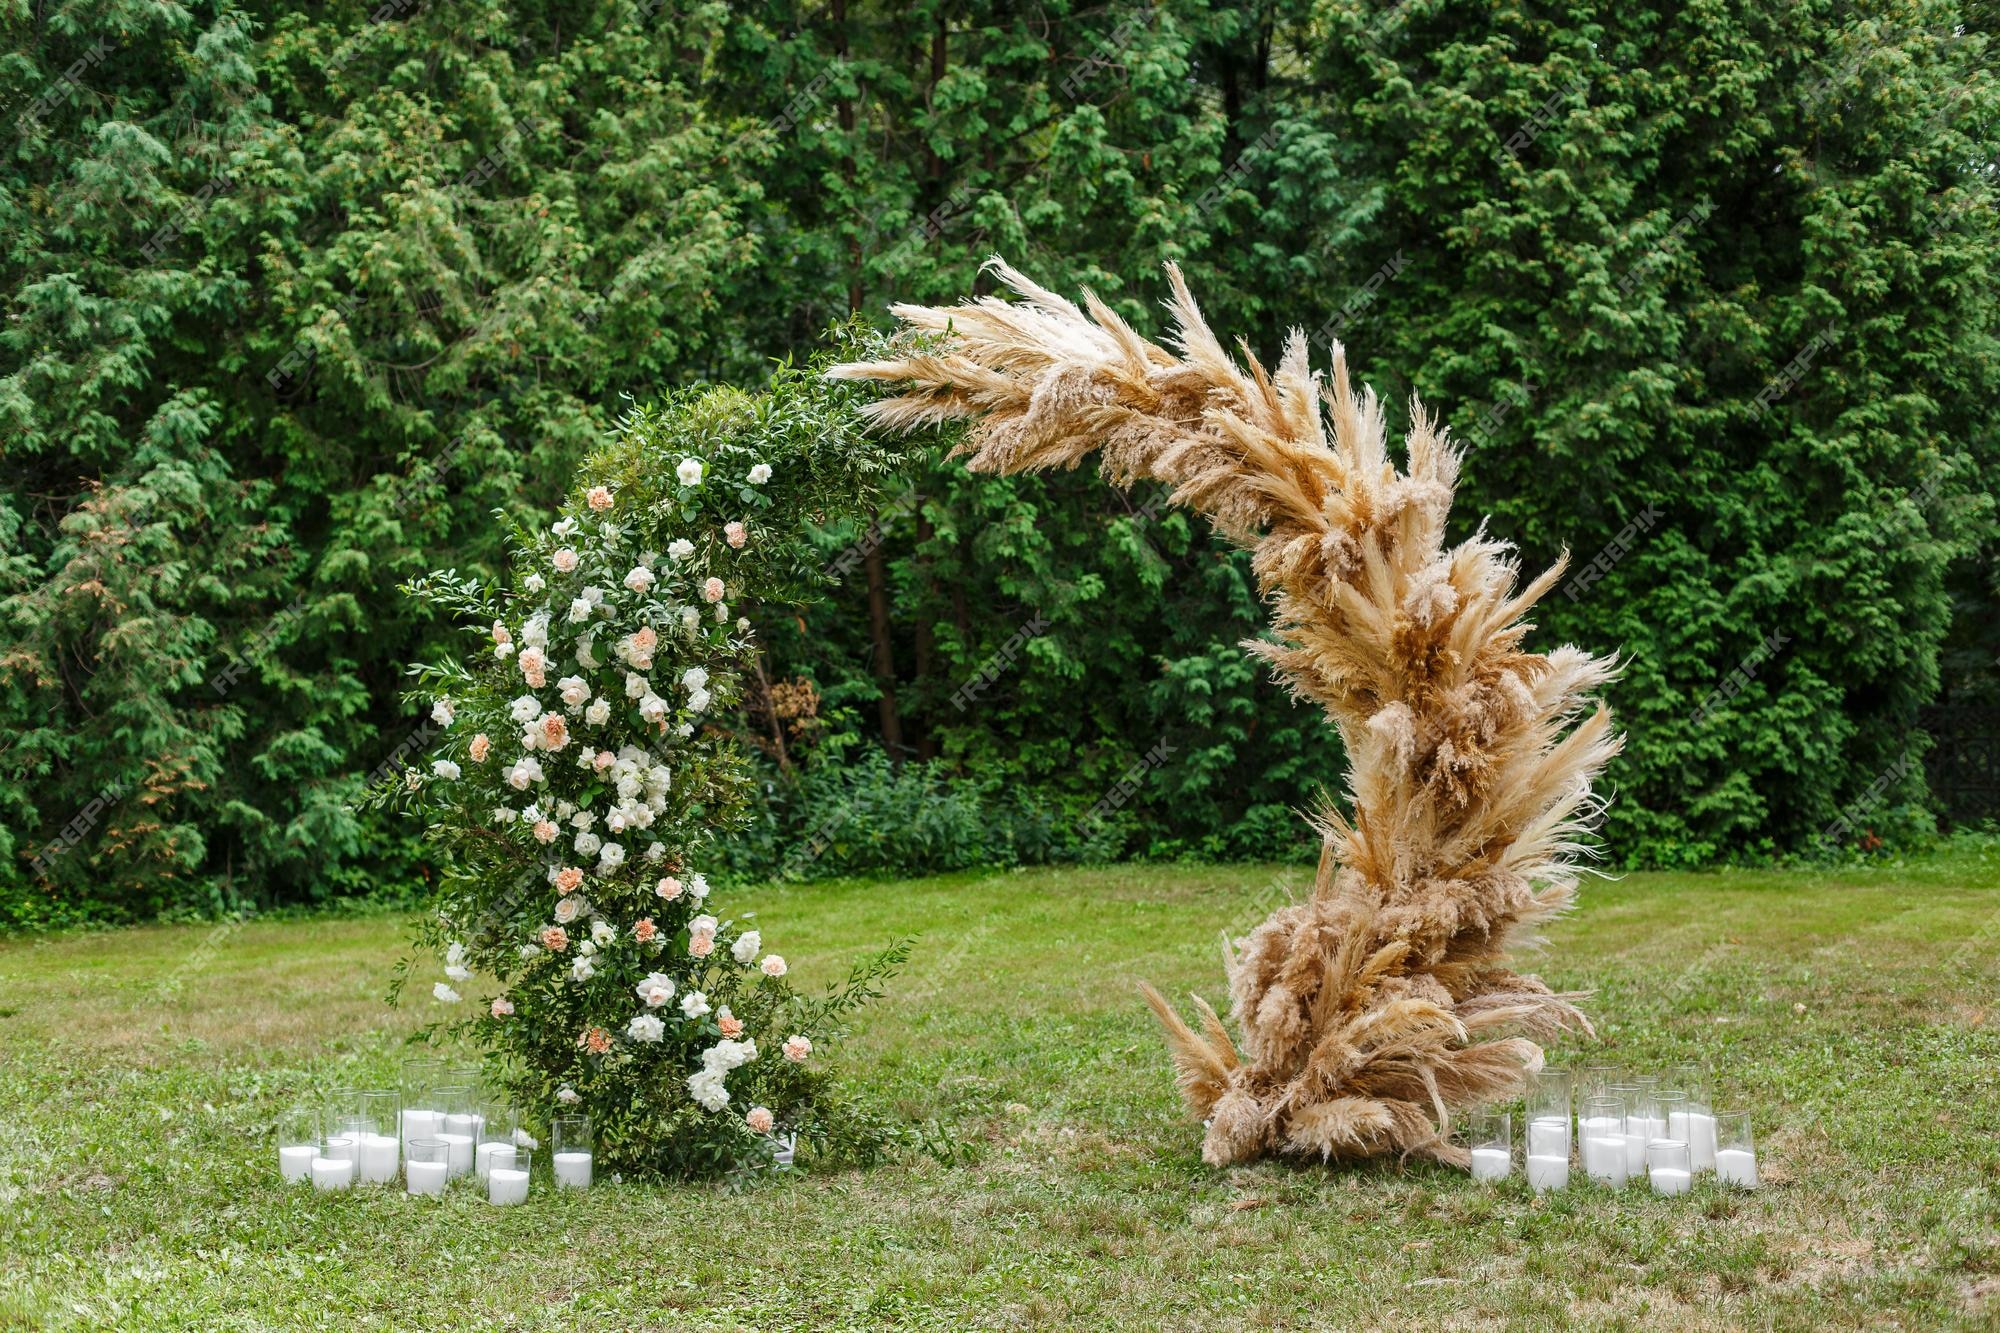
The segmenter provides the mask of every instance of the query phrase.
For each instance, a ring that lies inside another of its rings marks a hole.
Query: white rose
[[[687,669],[682,673],[681,682],[684,687],[690,690],[695,690],[705,688],[709,680],[709,675],[703,667],[695,666]]]
[[[689,710],[697,714],[706,710],[711,701],[710,692],[704,689],[696,689],[689,694],[688,704]]]
[[[627,671],[625,679],[625,695],[630,700],[638,700],[643,698],[652,691],[650,682],[645,676]]]
[[[664,1023],[658,1017],[648,1014],[640,1014],[633,1017],[629,1022],[626,1035],[631,1040],[641,1042],[660,1042],[664,1033]]]
[[[687,1081],[687,1085],[693,1098],[705,1109],[712,1112],[721,1110],[729,1102],[729,1095],[724,1086],[722,1075],[704,1070],[691,1075]]]
[[[471,971],[462,966],[454,965],[447,965],[444,970],[448,979],[457,982],[463,982],[471,979],[472,975]]]
[[[574,894],[561,898],[555,906],[554,917],[557,923],[565,926],[572,923],[587,910],[588,905],[580,895]]]
[[[594,655],[594,638],[590,635],[583,635],[577,642],[574,655],[577,665],[586,670],[595,670],[600,664]]]
[[[753,930],[742,933],[731,946],[731,954],[738,964],[748,965],[761,948],[761,937],[758,931]]]
[[[760,463],[749,469],[748,480],[752,485],[762,485],[769,481],[772,475],[772,469],[768,464]]]
[[[440,1003],[459,1003],[463,997],[446,982],[439,982],[434,985],[433,992],[434,998]]]
[[[526,646],[546,648],[548,639],[548,615],[539,611],[524,624],[522,632],[522,640]]]
[[[593,700],[584,713],[584,720],[592,726],[601,726],[609,719],[611,712],[611,707],[608,701],[600,698]]]
[[[581,1100],[580,1095],[572,1088],[566,1085],[557,1092],[557,1100],[564,1105],[575,1105]]]
[[[451,726],[455,716],[452,704],[449,699],[441,698],[435,702],[431,711],[431,718],[439,725],[445,727]]]
[[[690,487],[698,485],[702,479],[704,469],[702,464],[698,459],[689,458],[681,460],[675,472],[681,485]]]
[[[517,723],[524,724],[533,721],[541,715],[543,710],[539,701],[532,694],[518,697],[511,701],[509,707],[512,720]]]
[[[655,694],[648,693],[640,701],[640,712],[642,717],[648,724],[657,725],[663,721],[667,712],[667,703]]]
[[[677,562],[685,560],[694,554],[695,548],[691,541],[684,538],[679,538],[670,543],[667,549],[668,556]]]
[[[591,928],[591,938],[600,947],[609,944],[615,937],[617,931],[606,921],[600,919],[593,922]]]
[[[461,768],[454,762],[447,759],[440,759],[433,763],[432,768],[436,776],[449,780],[458,780],[461,776]]]
[[[595,834],[587,830],[578,833],[573,843],[574,849],[580,856],[587,857],[595,855],[602,845],[601,839]]]
[[[656,577],[652,570],[640,564],[629,571],[624,580],[625,586],[643,597],[656,581]]]
[[[663,973],[653,972],[641,981],[635,989],[638,996],[649,1007],[660,1008],[673,998],[676,988],[672,978]]]
[[[588,982],[595,974],[595,965],[591,955],[581,954],[573,961],[571,972],[573,980],[578,983]]]
[[[704,900],[709,893],[710,889],[704,875],[697,873],[692,876],[688,885],[688,891],[692,899],[698,902]],[[713,918],[702,918],[709,921],[713,923]],[[713,931],[714,927],[712,923],[709,929]]]
[[[707,997],[701,992],[695,991],[683,996],[680,1007],[685,1017],[691,1021],[709,1014],[711,1010]]]
[[[625,849],[617,842],[608,842],[603,845],[600,855],[599,872],[606,873],[615,870],[623,864],[625,859]]]
[[[565,705],[572,708],[580,707],[590,700],[591,692],[588,683],[578,676],[567,676],[558,681],[558,688]]]
[[[523,757],[508,770],[507,777],[508,783],[517,790],[525,790],[533,784],[545,780],[543,771],[538,761],[532,757]]]
[[[592,604],[589,600],[582,598],[572,599],[568,609],[568,620],[572,623],[582,623],[588,620],[592,610]]]

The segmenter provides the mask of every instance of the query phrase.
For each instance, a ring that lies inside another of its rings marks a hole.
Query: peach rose
[[[540,724],[544,748],[551,751],[562,750],[570,741],[566,721],[561,714],[549,713],[542,718]]]
[[[761,1134],[768,1134],[774,1126],[774,1117],[771,1111],[762,1106],[753,1106],[746,1114],[745,1119],[747,1126],[755,1132]]]
[[[725,594],[725,585],[720,578],[712,576],[705,580],[702,590],[703,596],[707,602],[713,603],[721,601]]]
[[[698,959],[707,957],[711,955],[715,946],[714,936],[706,934],[698,934],[691,937],[688,948],[691,956]]]
[[[658,932],[654,922],[649,918],[642,918],[634,924],[633,932],[636,939],[642,943],[650,942],[656,937]]]
[[[683,887],[679,879],[671,876],[660,878],[656,887],[656,894],[663,899],[669,901],[677,899],[683,891]]]
[[[515,1006],[504,997],[496,997],[491,1003],[491,1014],[496,1019],[503,1018],[514,1014]]]
[[[587,503],[592,510],[600,512],[610,509],[614,501],[613,494],[607,487],[598,486],[590,489],[587,495]]]
[[[768,977],[776,978],[784,976],[788,969],[786,962],[781,956],[774,954],[765,956],[761,964],[761,971]]]
[[[555,551],[552,559],[554,566],[559,572],[566,573],[573,572],[578,566],[578,557],[574,550],[567,548],[562,548]]]
[[[568,933],[562,927],[553,925],[542,929],[540,939],[545,949],[552,952],[562,952],[567,948],[569,941]]]
[[[718,1020],[718,1028],[723,1037],[734,1040],[742,1036],[745,1026],[743,1020],[735,1016],[725,1008],[720,1013]]]
[[[599,750],[593,758],[593,767],[598,772],[605,772],[617,762],[616,755],[608,750]]]
[[[519,653],[517,661],[526,683],[532,688],[541,689],[545,683],[546,659],[542,649],[528,646]]]
[[[602,1055],[609,1051],[612,1043],[609,1033],[601,1027],[594,1027],[585,1030],[579,1037],[579,1046],[592,1054]]]
[[[569,894],[581,886],[585,875],[579,867],[562,867],[555,876],[554,883],[560,894]]]
[[[813,1048],[810,1039],[802,1035],[794,1034],[783,1043],[782,1052],[786,1059],[795,1063],[803,1063],[811,1053]]]
[[[493,640],[496,644],[506,644],[512,641],[511,632],[503,622],[496,619],[492,625],[491,632]]]
[[[745,545],[747,538],[747,530],[742,522],[731,522],[725,525],[724,534],[729,547],[740,549]]]
[[[558,835],[559,829],[555,823],[546,819],[535,822],[533,829],[533,836],[539,841],[546,844],[553,842]]]
[[[472,739],[468,747],[469,757],[475,762],[484,762],[490,753],[491,743],[486,733],[478,733]]]

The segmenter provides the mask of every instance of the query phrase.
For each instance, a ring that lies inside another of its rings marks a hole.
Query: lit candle
[[[502,1206],[522,1203],[528,1197],[529,1171],[518,1169],[511,1164],[506,1166],[495,1165],[489,1172],[488,1181],[489,1203]]]
[[[1509,1174],[1510,1154],[1505,1148],[1491,1148],[1476,1148],[1471,1151],[1471,1169],[1473,1179],[1479,1181],[1502,1179]]]
[[[555,1180],[560,1187],[584,1189],[592,1184],[592,1153],[579,1151],[555,1152],[553,1159]]]
[[[295,1183],[311,1179],[312,1175],[311,1164],[319,1152],[313,1144],[283,1146],[279,1149],[281,1173],[284,1180]]]
[[[450,1176],[455,1178],[472,1170],[474,1154],[474,1140],[470,1134],[446,1132],[436,1136],[447,1148],[447,1160]]]
[[[323,1190],[346,1190],[353,1184],[355,1164],[351,1158],[343,1157],[334,1158],[315,1156],[312,1161],[310,1167],[315,1188]]]
[[[1754,1150],[1741,1148],[1720,1149],[1714,1153],[1715,1169],[1719,1179],[1724,1183],[1751,1189],[1758,1188],[1758,1170]]]
[[[440,1161],[419,1161],[411,1160],[405,1166],[407,1193],[411,1195],[440,1195],[444,1193],[449,1175],[448,1163]]]
[[[358,1159],[359,1178],[363,1183],[380,1184],[392,1182],[398,1169],[399,1145],[397,1138],[384,1134],[370,1133],[360,1136],[358,1146]]]
[[[1531,1152],[1526,1159],[1526,1175],[1530,1187],[1537,1192],[1562,1189],[1568,1184],[1569,1164],[1567,1155],[1558,1156]]]

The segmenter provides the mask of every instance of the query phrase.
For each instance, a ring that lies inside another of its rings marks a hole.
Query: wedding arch
[[[1460,460],[1447,435],[1414,400],[1402,468],[1389,456],[1382,408],[1371,392],[1354,393],[1338,343],[1325,385],[1310,367],[1305,335],[1294,329],[1274,374],[1250,357],[1239,367],[1209,330],[1178,270],[1169,267],[1174,351],[1150,343],[1092,295],[1072,304],[995,259],[991,266],[1020,300],[982,298],[948,309],[896,306],[910,340],[899,354],[835,368],[835,377],[900,387],[863,411],[892,432],[950,422],[971,423],[960,452],[972,470],[1005,473],[1075,465],[1094,450],[1115,485],[1153,479],[1251,553],[1262,593],[1274,603],[1274,636],[1245,644],[1332,721],[1348,755],[1349,815],[1327,799],[1312,817],[1324,850],[1310,901],[1278,909],[1226,959],[1238,1045],[1214,1010],[1196,996],[1199,1031],[1150,988],[1190,1110],[1207,1124],[1204,1156],[1218,1165],[1272,1152],[1344,1161],[1398,1152],[1466,1164],[1450,1137],[1451,1110],[1512,1096],[1543,1057],[1538,1041],[1589,1025],[1573,1000],[1508,966],[1510,948],[1572,901],[1586,837],[1602,812],[1591,781],[1622,744],[1595,692],[1614,676],[1615,662],[1566,645],[1545,654],[1524,651],[1528,612],[1561,578],[1562,561],[1518,589],[1511,547],[1483,532],[1448,547],[1445,529]]]

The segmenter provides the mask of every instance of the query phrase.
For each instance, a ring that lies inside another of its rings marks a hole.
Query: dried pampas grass
[[[973,470],[1005,473],[1074,465],[1095,449],[1115,484],[1156,479],[1250,552],[1277,634],[1244,645],[1327,713],[1346,747],[1351,818],[1329,803],[1314,815],[1324,849],[1311,900],[1279,909],[1235,948],[1227,966],[1240,1049],[1214,1011],[1197,998],[1198,1027],[1149,987],[1188,1106],[1207,1126],[1204,1157],[1218,1165],[1272,1153],[1341,1161],[1412,1152],[1464,1165],[1465,1153],[1448,1143],[1451,1111],[1513,1095],[1552,1034],[1589,1027],[1573,999],[1507,966],[1511,946],[1571,902],[1588,833],[1602,811],[1590,784],[1622,743],[1596,694],[1616,665],[1567,645],[1545,654],[1525,652],[1526,614],[1562,575],[1561,562],[1520,588],[1510,546],[1481,534],[1448,549],[1443,538],[1460,456],[1416,402],[1400,471],[1389,455],[1380,403],[1351,386],[1338,344],[1327,384],[1309,366],[1305,336],[1293,330],[1275,372],[1232,360],[1206,325],[1178,270],[1170,268],[1173,351],[1149,342],[1088,293],[1080,308],[996,260],[991,266],[1020,299],[981,298],[953,308],[895,307],[916,338],[902,357],[837,367],[833,375],[905,386],[868,409],[885,429],[970,421],[962,452]]]

